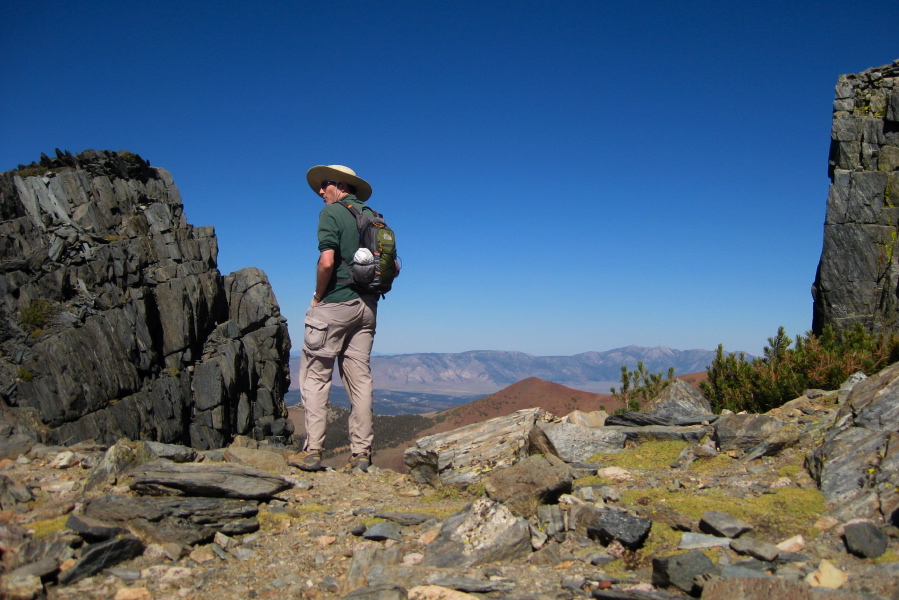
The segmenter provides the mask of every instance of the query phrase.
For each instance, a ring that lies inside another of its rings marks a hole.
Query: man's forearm
[[[323,298],[331,279],[334,267],[334,250],[326,250],[321,253],[317,264],[316,277],[316,286],[314,296],[314,302],[318,302]]]

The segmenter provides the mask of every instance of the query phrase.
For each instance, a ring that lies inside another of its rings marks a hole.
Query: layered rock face
[[[169,173],[128,152],[88,151],[75,155],[57,151],[58,157],[0,174],[0,399],[8,406],[36,410],[52,431],[50,442],[68,444],[88,439],[110,444],[121,437],[185,444],[204,449],[224,446],[237,434],[285,441],[293,432],[282,400],[289,383],[288,363],[290,343],[287,327],[265,274],[251,267],[223,277],[217,269],[217,242],[213,228],[188,225],[179,193]]]
[[[830,189],[828,199],[822,255],[812,290],[814,299],[813,330],[819,334],[828,324],[839,330],[861,323],[868,331],[895,329],[899,324],[899,254],[895,251],[899,234],[899,59],[891,65],[870,69],[859,74],[841,76],[836,87],[829,163]]]

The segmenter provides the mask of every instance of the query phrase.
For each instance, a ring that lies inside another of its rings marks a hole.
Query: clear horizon
[[[305,170],[316,164],[347,164],[374,186],[371,204],[397,232],[404,271],[380,307],[375,351],[382,354],[459,353],[475,347],[557,357],[629,346],[740,350],[757,355],[781,325],[792,338],[811,328],[813,279],[822,247],[833,96],[837,78],[899,59],[894,23],[899,22],[899,2],[875,0],[861,10],[842,2],[668,3],[515,2],[259,3],[56,3],[39,1],[0,7],[7,29],[0,40],[4,144],[0,145],[0,172],[61,150],[126,149],[171,172],[192,226],[215,226],[222,274],[254,265],[267,273],[298,349],[304,314],[311,298],[317,249],[315,230],[321,202],[305,183]]]

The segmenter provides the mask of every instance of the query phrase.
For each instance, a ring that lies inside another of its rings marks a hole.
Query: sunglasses
[[[321,189],[326,189],[328,186],[333,185],[337,186],[337,182],[333,181],[327,180],[321,183],[320,188]]]

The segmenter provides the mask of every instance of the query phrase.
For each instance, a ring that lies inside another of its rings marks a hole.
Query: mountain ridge
[[[698,349],[690,350],[678,350],[662,346],[650,347],[631,345],[606,351],[590,351],[568,356],[537,356],[518,351],[490,350],[474,350],[457,353],[421,353],[384,356],[372,356],[371,363],[375,389],[402,392],[424,392],[436,394],[467,396],[481,394],[488,395],[524,379],[535,377],[574,389],[596,393],[609,393],[610,387],[619,387],[622,365],[634,370],[641,361],[649,371],[666,373],[673,366],[676,374],[694,373],[706,370],[714,358],[715,351]],[[291,360],[292,387],[297,390],[299,357],[293,356]],[[334,380],[337,385],[342,385],[338,378]]]

